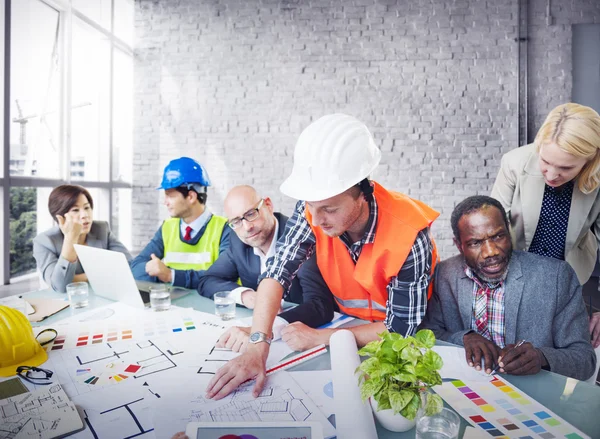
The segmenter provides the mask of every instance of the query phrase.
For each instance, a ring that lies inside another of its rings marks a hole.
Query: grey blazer
[[[501,202],[510,218],[513,247],[517,250],[528,250],[530,246],[538,224],[545,187],[545,182],[538,163],[538,155],[534,145],[530,144],[509,152],[502,157],[501,167],[490,195]],[[600,234],[600,193],[598,188],[589,194],[582,193],[575,184],[572,197],[565,247],[565,260],[574,268],[580,282],[584,284],[592,274],[597,258],[598,241]]]
[[[33,255],[36,260],[37,268],[45,283],[58,292],[66,292],[66,285],[72,282],[74,276],[77,274],[85,273],[79,261],[72,263],[62,257],[61,254],[64,237],[58,225],[36,236],[33,241]],[[128,261],[132,258],[128,250],[116,237],[111,231],[107,222],[103,221],[93,221],[90,232],[87,236],[86,243],[88,246],[120,252],[125,254]]]
[[[551,371],[582,380],[589,378],[595,370],[596,356],[590,342],[588,319],[582,295],[581,287],[572,268],[566,262],[520,251],[513,251],[505,286],[505,340],[508,345],[522,339],[527,340],[542,351],[548,361]],[[428,304],[427,311],[421,327],[433,330],[437,338],[463,346],[463,337],[471,328],[471,318],[473,311],[473,281],[465,275],[462,255],[458,255],[442,262],[436,268],[433,294]]]

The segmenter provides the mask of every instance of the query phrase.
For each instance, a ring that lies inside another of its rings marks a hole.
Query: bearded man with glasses
[[[257,294],[256,290],[260,274],[265,271],[267,262],[275,253],[278,239],[284,234],[287,217],[280,213],[275,212],[270,198],[261,198],[252,186],[237,186],[232,189],[225,198],[224,209],[230,227],[235,233],[231,235],[229,248],[199,277],[198,292],[203,296],[212,298],[217,291],[232,290],[237,303],[253,310]],[[314,328],[332,320],[335,301],[316,264],[314,254],[300,269],[291,286],[286,300],[300,305],[292,309],[285,311],[276,317],[273,333],[276,339],[282,328],[297,321]],[[243,349],[249,340],[250,328],[236,328],[229,330],[219,341],[218,346],[230,348],[237,352]],[[241,286],[237,282],[238,278],[241,282]]]

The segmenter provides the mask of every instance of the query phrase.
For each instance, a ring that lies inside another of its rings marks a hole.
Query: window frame
[[[84,185],[87,189],[96,188],[104,192],[103,197],[108,200],[108,221],[112,223],[114,207],[114,196],[119,189],[133,189],[133,183],[113,179],[113,156],[114,152],[113,137],[114,121],[113,117],[114,107],[114,53],[116,49],[126,56],[134,57],[133,49],[114,34],[115,0],[111,0],[110,29],[105,28],[73,7],[69,0],[31,0],[40,2],[58,11],[59,15],[59,42],[63,55],[60,60],[60,111],[59,157],[60,168],[58,178],[44,178],[32,176],[11,176],[9,171],[10,153],[10,107],[11,97],[10,90],[11,80],[10,76],[11,62],[11,8],[18,0],[0,0],[0,34],[3,38],[0,42],[0,59],[5,59],[0,79],[3,85],[0,91],[0,100],[3,104],[1,109],[4,152],[0,159],[0,219],[2,226],[0,245],[0,268],[1,286],[11,283],[10,270],[10,187],[22,187],[45,188],[71,183]],[[105,36],[110,44],[109,73],[108,160],[106,164],[108,168],[108,181],[86,180],[71,180],[71,173],[71,92],[72,56],[71,49],[73,16]]]

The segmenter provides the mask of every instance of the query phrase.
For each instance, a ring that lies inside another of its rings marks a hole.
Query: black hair
[[[358,183],[358,186],[364,195],[366,201],[372,201],[374,189],[370,182],[368,178],[365,178]]]
[[[193,185],[188,185],[184,186],[180,186],[175,188],[174,189],[182,194],[185,199],[191,190],[197,194],[197,196],[198,202],[203,205],[205,205],[207,200],[207,193],[205,192],[199,192],[199,191],[195,189]],[[206,188],[203,189],[206,190]]]
[[[499,210],[503,218],[507,230],[510,230],[508,218],[505,209],[499,201],[491,197],[482,195],[474,195],[476,196],[471,196],[460,202],[454,209],[451,215],[451,225],[454,236],[457,241],[460,241],[460,232],[458,226],[460,219],[464,216],[479,210],[485,207],[494,207]]]
[[[85,196],[89,203],[91,208],[94,209],[93,200],[89,192],[81,186],[68,184],[61,185],[53,189],[49,196],[48,205],[49,212],[52,218],[57,221],[56,215],[60,215],[64,216],[76,204],[78,199],[81,194]]]

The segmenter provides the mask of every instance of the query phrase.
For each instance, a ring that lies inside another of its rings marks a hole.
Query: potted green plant
[[[359,355],[369,357],[357,369],[359,376],[359,384],[363,401],[370,399],[376,417],[385,428],[394,431],[407,431],[415,426],[417,411],[422,408],[427,416],[442,410],[443,404],[441,397],[430,392],[428,388],[443,383],[438,370],[444,365],[441,357],[431,349],[435,343],[435,336],[431,330],[420,330],[413,336],[404,337],[400,334],[385,332],[379,334],[380,340],[370,342],[359,351]]]

